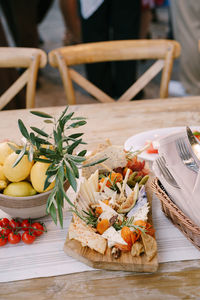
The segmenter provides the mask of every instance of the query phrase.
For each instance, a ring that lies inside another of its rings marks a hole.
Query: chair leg
[[[36,83],[38,72],[38,71],[40,64],[40,55],[38,54],[36,55],[34,55],[32,59],[32,62],[28,70],[29,70],[29,79],[27,84],[26,95],[26,108],[34,108],[35,106],[35,101],[36,87]]]

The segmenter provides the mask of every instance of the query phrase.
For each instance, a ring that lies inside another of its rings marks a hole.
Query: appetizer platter
[[[106,145],[102,145],[90,155],[84,163],[85,165],[90,164],[90,166],[83,168],[82,173],[83,177],[77,197],[74,204],[73,213],[73,217],[69,227],[68,233],[64,247],[64,251],[69,255],[94,268],[113,270],[120,270],[142,272],[154,272],[158,269],[157,246],[155,235],[155,231],[152,224],[151,205],[151,193],[149,188],[148,190],[149,170],[145,166],[145,161],[139,161],[137,157],[136,153],[127,152],[120,146],[113,146],[108,141]],[[104,158],[108,158],[104,162],[92,167],[92,162]]]

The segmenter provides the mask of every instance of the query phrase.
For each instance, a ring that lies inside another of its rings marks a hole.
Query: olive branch
[[[33,130],[29,132],[20,118],[18,121],[18,125],[21,133],[25,139],[24,145],[19,149],[10,144],[10,147],[18,154],[18,158],[14,163],[13,167],[17,165],[24,155],[28,155],[29,162],[33,160],[50,164],[46,172],[47,176],[44,185],[44,191],[48,188],[51,182],[55,181],[55,185],[52,190],[48,198],[46,209],[47,213],[51,214],[53,220],[57,225],[57,218],[62,228],[63,226],[63,217],[64,199],[73,207],[75,206],[68,197],[64,189],[64,184],[67,180],[75,192],[77,191],[77,180],[79,177],[79,168],[86,167],[100,163],[106,160],[107,158],[102,159],[89,164],[81,165],[86,160],[85,156],[88,150],[83,150],[74,155],[74,151],[78,146],[86,144],[82,139],[83,133],[77,133],[66,135],[66,131],[80,127],[86,124],[86,118],[82,117],[74,117],[74,112],[67,113],[68,109],[68,105],[58,119],[57,119],[50,115],[39,111],[30,111],[30,113],[38,117],[44,118],[45,124],[52,126],[52,131],[50,134],[36,127],[29,127]]]

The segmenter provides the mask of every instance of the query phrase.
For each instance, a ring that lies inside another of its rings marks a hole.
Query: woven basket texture
[[[151,187],[153,191],[159,199],[161,202],[162,209],[164,213],[172,222],[187,238],[199,251],[200,249],[200,227],[197,226],[172,202],[164,188],[160,182],[158,178],[156,178],[152,180]]]

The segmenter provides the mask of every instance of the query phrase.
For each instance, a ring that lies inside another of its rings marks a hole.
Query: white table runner
[[[49,216],[41,219],[46,225],[48,232],[37,238],[32,245],[27,245],[22,242],[16,245],[6,244],[4,247],[0,247],[0,282],[6,282],[40,277],[44,277],[60,275],[88,271],[93,270],[93,269],[82,263],[66,255],[63,250],[63,247],[71,217],[70,212],[65,212],[64,228],[62,229],[58,226],[55,225]],[[182,260],[200,259],[200,253],[183,235],[178,229],[174,227],[170,221],[166,218],[161,210],[159,201],[155,196],[153,199],[153,220],[156,231],[156,236],[158,244],[158,252],[159,262],[181,261]],[[0,210],[0,218],[7,215]]]

